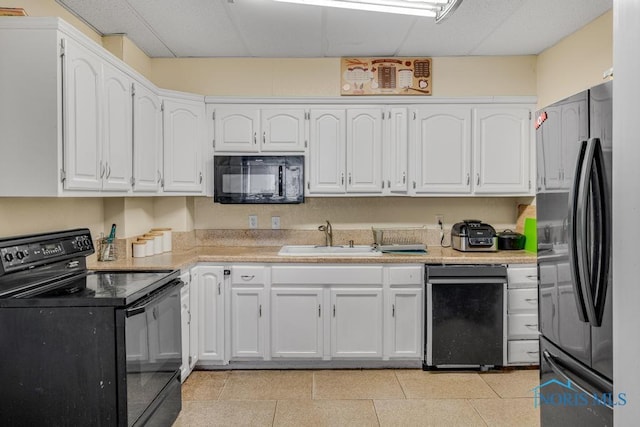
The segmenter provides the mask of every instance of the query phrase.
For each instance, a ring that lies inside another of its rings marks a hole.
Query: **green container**
[[[537,220],[534,218],[525,218],[524,225],[524,233],[526,238],[525,243],[525,251],[537,253]]]

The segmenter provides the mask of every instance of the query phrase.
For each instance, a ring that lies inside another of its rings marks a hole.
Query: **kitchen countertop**
[[[460,252],[449,248],[429,247],[426,254],[386,254],[374,257],[363,257],[349,256],[339,257],[331,256],[327,257],[317,256],[278,256],[280,246],[204,246],[181,252],[170,252],[143,258],[129,258],[108,262],[88,261],[88,268],[94,270],[150,270],[183,269],[188,268],[198,262],[227,263],[277,263],[336,264],[382,264],[386,263],[437,264],[536,264],[536,254],[522,251],[474,252]]]

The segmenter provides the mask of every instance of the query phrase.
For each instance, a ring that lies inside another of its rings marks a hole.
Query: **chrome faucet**
[[[319,231],[323,231],[325,234],[325,246],[333,246],[333,240],[332,227],[331,223],[327,220],[325,225],[320,225],[318,228]]]

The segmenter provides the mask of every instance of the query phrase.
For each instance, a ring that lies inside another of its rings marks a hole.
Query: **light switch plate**
[[[271,228],[274,230],[276,230],[280,229],[280,217],[278,216],[272,216],[271,219]]]
[[[249,215],[249,228],[252,229],[257,229],[258,227],[258,220],[257,215]]]

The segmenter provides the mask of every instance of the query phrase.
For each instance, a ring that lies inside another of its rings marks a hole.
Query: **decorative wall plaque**
[[[364,58],[342,57],[341,62],[341,95],[432,95],[432,63],[431,58],[403,57],[375,58]]]

